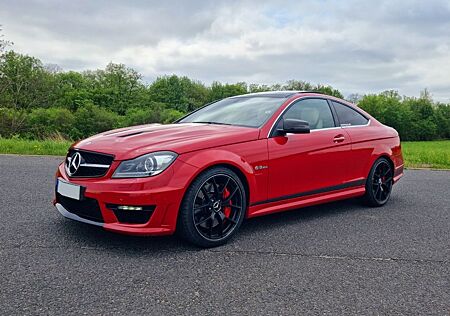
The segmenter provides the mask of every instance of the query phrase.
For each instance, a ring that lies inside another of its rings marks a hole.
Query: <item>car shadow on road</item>
[[[250,233],[261,231],[273,230],[276,231],[280,226],[295,225],[309,221],[316,221],[322,218],[327,218],[344,214],[348,214],[360,211],[366,208],[359,199],[350,199],[339,201],[319,205],[306,207],[267,215],[250,219],[246,223],[241,232]]]
[[[62,218],[58,218],[58,239],[77,247],[124,253],[128,255],[137,255],[157,253],[160,255],[165,253],[170,254],[189,251],[198,251],[202,250],[185,242],[176,236],[152,237],[129,236],[108,232],[97,227]],[[341,201],[278,213],[250,219],[245,221],[238,232],[239,238],[235,238],[231,242],[238,242],[244,238],[261,233],[265,233],[276,234],[277,229],[290,225],[298,225],[307,221],[316,221],[326,217],[336,216],[360,211],[364,208],[358,199],[351,199],[349,200]]]

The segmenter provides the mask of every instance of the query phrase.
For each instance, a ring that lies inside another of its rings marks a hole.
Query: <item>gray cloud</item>
[[[0,20],[7,38],[15,42],[14,49],[40,58],[46,63],[57,63],[65,69],[79,70],[104,67],[109,61],[120,62],[136,68],[149,80],[161,75],[174,73],[188,76],[209,83],[215,80],[232,82],[241,81],[264,83],[284,82],[289,79],[299,79],[319,83],[328,83],[347,93],[377,92],[386,89],[398,89],[402,94],[417,95],[421,89],[428,88],[437,100],[450,101],[450,35],[450,4],[447,0],[437,1],[333,1],[329,0],[313,1],[170,1],[39,1],[5,0],[1,5]]]

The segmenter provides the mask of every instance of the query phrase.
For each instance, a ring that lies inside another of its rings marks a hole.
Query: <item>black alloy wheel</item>
[[[246,193],[239,177],[232,171],[226,168],[220,167],[216,167],[205,172],[196,179],[187,191],[183,204],[180,210],[178,227],[182,236],[189,241],[199,246],[206,247],[212,247],[220,245],[226,242],[237,230],[241,224],[245,214],[246,206]]]
[[[380,206],[384,205],[388,201],[391,194],[393,183],[393,170],[390,162],[385,158],[379,158],[374,164],[372,168],[366,183],[366,193],[365,198],[368,203],[373,206]]]

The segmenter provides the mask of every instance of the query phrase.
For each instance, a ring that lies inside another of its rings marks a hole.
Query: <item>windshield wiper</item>
[[[222,125],[232,125],[234,124],[220,122],[208,121],[195,121],[191,123],[200,123],[207,124]]]

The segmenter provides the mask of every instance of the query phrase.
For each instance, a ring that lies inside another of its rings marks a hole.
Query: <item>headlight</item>
[[[112,177],[115,178],[145,177],[153,176],[158,174],[162,172],[169,167],[171,163],[175,160],[178,155],[176,153],[168,151],[162,151],[144,155],[131,160],[122,161],[117,168],[114,173]]]

